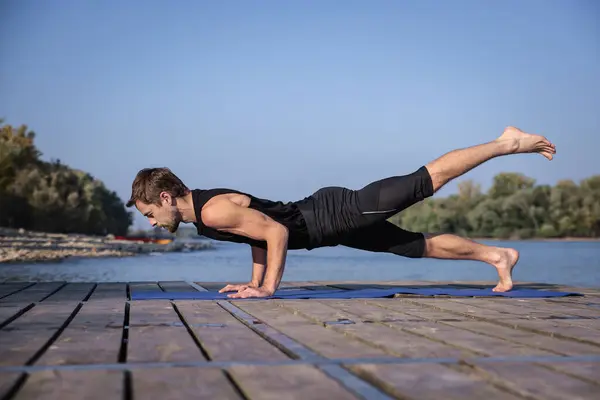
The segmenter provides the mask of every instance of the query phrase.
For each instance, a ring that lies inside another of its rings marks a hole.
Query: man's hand
[[[235,293],[227,296],[230,298],[239,298],[268,297],[273,295],[275,291],[261,287],[256,288],[252,287],[247,287]]]
[[[219,293],[230,292],[236,291],[240,291],[244,289],[249,287],[252,288],[258,288],[259,285],[251,282],[244,284],[229,284],[227,285],[223,288],[219,290]]]

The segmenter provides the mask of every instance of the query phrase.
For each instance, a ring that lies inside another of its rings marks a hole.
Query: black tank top
[[[284,203],[280,201],[274,201],[258,198],[248,194],[233,189],[219,188],[213,189],[196,189],[192,190],[192,196],[196,218],[196,226],[198,234],[215,240],[249,244],[260,248],[267,249],[266,242],[231,233],[217,230],[204,225],[201,218],[201,211],[203,206],[213,197],[221,194],[232,193],[240,194],[248,196],[250,200],[249,208],[255,209],[261,212],[287,227],[289,232],[288,241],[288,249],[301,249],[306,248],[309,244],[309,235],[304,218],[298,207],[297,202],[292,202]]]

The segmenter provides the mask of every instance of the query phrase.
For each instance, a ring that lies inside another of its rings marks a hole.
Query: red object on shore
[[[137,241],[141,241],[146,243],[151,242],[158,240],[159,239],[155,239],[146,237],[133,237],[119,236],[115,236],[115,239],[118,240]]]

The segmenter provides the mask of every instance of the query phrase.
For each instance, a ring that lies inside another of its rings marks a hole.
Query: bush
[[[124,204],[114,192],[108,190],[103,183],[85,172],[73,169],[57,161],[47,162],[40,160],[41,153],[35,148],[34,141],[35,134],[28,131],[26,125],[15,129],[9,125],[3,125],[0,131],[0,225],[12,228],[22,228],[49,232],[95,234],[102,235],[110,234],[119,235],[126,234],[132,222],[132,215],[126,209]]]

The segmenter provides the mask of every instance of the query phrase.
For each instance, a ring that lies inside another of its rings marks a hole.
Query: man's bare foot
[[[540,135],[526,133],[515,127],[509,126],[504,131],[502,135],[496,141],[509,142],[510,153],[538,153],[540,154],[549,160],[553,160],[553,155],[556,154],[556,150],[555,145],[551,143],[548,139]]]
[[[499,261],[493,264],[497,270],[499,277],[499,282],[493,290],[495,292],[504,292],[509,291],[513,288],[512,275],[512,271],[517,262],[519,258],[519,252],[514,249],[506,249],[502,248],[504,249],[499,249],[500,253]]]

